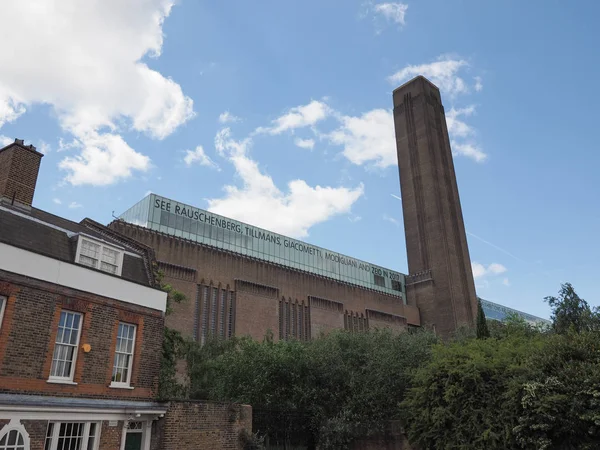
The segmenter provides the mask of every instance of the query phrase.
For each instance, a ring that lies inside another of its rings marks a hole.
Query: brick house
[[[89,219],[76,223],[31,207],[42,153],[18,140],[0,150],[0,450],[87,450],[106,449],[137,450],[158,448],[161,430],[156,421],[167,412],[168,406],[154,402],[157,392],[167,294],[157,288],[153,272],[153,251]]]

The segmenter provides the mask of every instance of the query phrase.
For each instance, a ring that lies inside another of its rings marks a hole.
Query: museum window
[[[94,450],[98,449],[99,442],[100,426],[99,422],[49,422],[47,430],[44,450],[61,450],[65,449],[72,450]]]
[[[209,293],[209,289],[208,285],[203,287],[202,310],[201,338],[200,340],[202,345],[206,341],[208,332],[208,321]]]
[[[205,343],[209,336],[224,338],[231,338],[234,326],[233,321],[235,297],[233,292],[226,290],[210,286],[201,286],[202,298],[202,302],[200,312],[200,326],[199,339],[201,344]]]
[[[76,256],[76,262],[86,266],[104,271],[116,275],[121,276],[123,256],[123,252],[120,250],[100,242],[92,240],[88,238],[80,237],[78,241],[78,246]]]
[[[225,337],[225,316],[227,304],[227,292],[226,290],[222,290],[221,295],[221,300],[219,316],[219,337],[222,339],[226,338]]]
[[[119,322],[115,351],[111,383],[111,387],[130,387],[131,376],[136,333],[136,325]]]
[[[82,314],[68,311],[61,311],[58,327],[55,339],[55,344],[50,373],[49,381],[62,382],[72,382],[76,363],[78,346],[80,337],[82,320]]]
[[[374,284],[381,287],[385,287],[385,281],[384,277],[380,275],[374,274]]]
[[[212,300],[210,314],[210,335],[214,337],[216,334],[217,315],[218,289],[213,287]]]
[[[230,339],[233,336],[234,332],[234,322],[235,300],[235,293],[231,291],[230,296],[229,310],[228,317],[228,329],[227,334]]]
[[[392,285],[392,289],[396,291],[402,292],[402,287],[401,282],[396,280],[392,280],[391,285]]]
[[[0,296],[0,331],[2,327],[2,326],[4,311],[6,306],[7,300],[7,298],[2,296]]]

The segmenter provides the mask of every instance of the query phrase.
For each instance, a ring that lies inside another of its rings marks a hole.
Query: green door
[[[142,448],[142,433],[138,432],[132,433],[133,432],[128,432],[126,436],[126,440],[124,450],[141,450]]]

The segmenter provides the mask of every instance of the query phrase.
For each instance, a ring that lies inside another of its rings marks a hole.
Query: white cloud
[[[371,164],[379,168],[385,168],[397,164],[397,159],[393,118],[391,111],[383,109],[373,109],[359,117],[347,116],[340,116],[341,126],[327,135],[331,143],[344,146],[342,154],[351,162],[356,165]]]
[[[235,123],[240,121],[241,119],[240,118],[233,115],[228,111],[225,111],[219,115],[219,122],[223,124],[230,123]]]
[[[195,163],[205,166],[220,170],[219,166],[207,155],[205,153],[203,147],[199,145],[195,150],[186,150],[186,154],[183,160],[188,167]]]
[[[272,121],[271,127],[260,127],[256,129],[255,133],[267,133],[273,135],[277,135],[287,131],[292,131],[295,129],[314,125],[327,117],[333,112],[326,103],[320,101],[312,100],[309,104],[292,108],[287,113]]]
[[[466,156],[473,159],[477,162],[484,162],[487,158],[488,155],[482,151],[478,145],[471,143],[462,143],[455,141],[451,141],[451,147],[454,155],[459,155]]]
[[[0,136],[0,148],[2,148],[14,142],[14,139],[7,136],[1,135]]]
[[[348,217],[348,219],[351,223],[355,223],[363,219],[361,218],[363,217],[356,215],[358,216],[354,216]]]
[[[41,153],[45,155],[51,151],[51,146],[47,143],[45,141],[41,140],[38,145],[37,148],[37,150]]]
[[[471,105],[467,107],[456,109],[453,106],[446,114],[446,121],[449,134],[453,137],[464,138],[475,134],[475,130],[463,121],[458,118],[462,116],[468,117],[475,113],[475,105]]]
[[[314,148],[315,142],[313,139],[306,139],[296,138],[294,142],[296,146],[300,147],[300,148],[312,150]]]
[[[452,96],[468,92],[469,89],[464,79],[459,76],[459,71],[463,68],[468,67],[467,61],[460,59],[453,59],[446,56],[442,56],[436,61],[428,64],[414,65],[409,65],[387,78],[392,84],[401,84],[419,75],[423,75],[436,85],[442,92]]]
[[[79,203],[74,201],[67,206],[71,209],[74,209],[82,207],[83,206]]]
[[[249,138],[239,141],[232,138],[230,129],[226,128],[219,131],[215,138],[215,146],[218,152],[229,160],[234,166],[241,181],[241,187],[231,185],[225,186],[225,197],[208,200],[210,211],[230,217],[289,236],[301,238],[307,236],[310,228],[337,215],[350,212],[352,205],[363,195],[364,189],[362,184],[354,188],[310,186],[303,180],[297,179],[289,182],[285,192],[278,188],[271,177],[260,170],[258,163],[249,157],[248,151],[253,141]]]
[[[511,284],[508,278],[504,278],[502,282],[503,285],[510,288]]]
[[[474,89],[475,87],[475,91],[480,92],[483,90],[483,86],[482,79],[480,76],[475,76],[474,78],[475,84]]]
[[[461,119],[461,117],[469,117],[475,113],[475,105],[470,105],[466,107],[457,109],[453,107],[446,113],[446,119],[448,131],[451,138],[451,147],[454,155],[460,155],[468,157],[480,163],[485,161],[488,156],[473,139],[474,135],[476,134],[476,130]]]
[[[56,204],[61,205],[62,203],[62,201],[60,199],[56,198],[54,198],[53,201]]]
[[[402,3],[396,2],[389,2],[387,3],[380,3],[374,5],[373,9],[376,13],[381,15],[389,21],[394,22],[402,26],[405,25],[405,18],[408,7],[408,5]]]
[[[14,120],[30,105],[44,103],[52,106],[63,130],[75,137],[79,155],[65,158],[59,166],[67,172],[66,180],[73,184],[87,184],[106,185],[131,176],[134,171],[146,171],[150,166],[149,159],[129,146],[121,136],[121,132],[131,129],[157,139],[164,138],[193,116],[193,103],[176,82],[149,68],[143,58],[160,56],[163,40],[162,24],[173,6],[174,0],[145,0],[89,2],[65,0],[60,2],[22,1],[0,3],[0,16],[20,19],[5,22],[0,30],[0,41],[11,42],[10,46],[0,46],[0,124]],[[14,55],[28,55],[16,64]]]
[[[477,279],[482,278],[488,276],[501,274],[507,271],[506,267],[501,264],[497,263],[492,263],[486,266],[477,262],[472,262],[472,270],[474,278]]]
[[[388,214],[384,214],[383,217],[384,220],[389,222],[397,226],[400,226],[400,222],[396,219],[387,215]]]
[[[18,99],[8,95],[8,94],[0,82],[0,128],[6,123],[14,122],[19,116],[25,113],[26,109],[24,105]],[[0,4],[0,11],[2,9]],[[3,42],[7,42],[6,40]],[[1,55],[1,49],[0,52]]]
[[[80,145],[81,151],[79,155],[64,158],[59,164],[60,168],[68,172],[64,180],[74,185],[90,184],[95,185],[109,185],[121,179],[130,178],[133,170],[146,171],[150,166],[150,159],[146,156],[133,150],[120,135],[107,133],[103,134],[90,133],[82,139]]]

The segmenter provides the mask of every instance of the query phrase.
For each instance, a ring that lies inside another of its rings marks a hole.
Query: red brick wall
[[[279,327],[279,299],[275,296],[270,297],[255,294],[239,290],[236,294],[236,315],[237,317],[235,329],[236,335],[241,336],[248,335],[257,340],[262,340],[265,335],[266,331],[270,329],[277,340]]]
[[[158,380],[161,355],[164,320],[160,311],[105,298],[0,271],[0,294],[8,298],[4,316],[0,329],[0,392],[24,392],[50,395],[140,399],[146,400],[155,396]],[[75,385],[48,383],[58,324],[61,310],[77,311],[84,315],[74,376]],[[137,331],[131,380],[132,390],[110,388],[118,321],[137,324]],[[92,350],[85,354],[81,348],[83,344],[90,344]]]
[[[120,449],[122,435],[124,423],[123,421],[117,421],[116,426],[110,426],[110,421],[103,421],[102,423],[100,439],[99,446],[99,450],[107,450],[112,449],[116,450]]]
[[[0,197],[4,196],[11,199],[15,194],[15,200],[31,206],[33,198],[39,170],[42,155],[34,150],[24,148],[18,145],[14,145],[9,148],[0,152]]]
[[[158,260],[181,268],[180,273],[166,273],[165,280],[187,296],[188,301],[175,307],[174,312],[167,320],[167,326],[174,327],[187,336],[194,336],[194,327],[201,319],[198,315],[199,308],[196,302],[197,283],[235,287],[237,279],[264,286],[263,293],[252,293],[236,289],[235,334],[262,338],[268,329],[272,330],[277,339],[279,323],[278,301],[282,297],[307,304],[309,296],[331,299],[342,304],[344,309],[366,314],[366,308],[406,317],[408,324],[420,325],[419,309],[415,306],[403,305],[398,297],[339,282],[312,274],[197,244],[193,242],[169,236],[122,222],[113,222],[110,227],[153,248]],[[310,310],[312,334],[344,327],[344,312],[317,314]],[[277,291],[278,296],[263,295],[270,289]]]
[[[344,329],[344,323],[343,304],[338,302],[324,299],[320,299],[310,298],[311,329],[312,337],[314,338],[318,337],[322,334],[326,334],[330,331],[336,329]]]
[[[164,418],[159,421],[157,433],[162,434],[161,450],[193,450],[197,449],[210,450],[242,450],[239,439],[242,430],[252,431],[252,410],[250,406],[245,405],[218,403],[188,402],[172,402]]]

